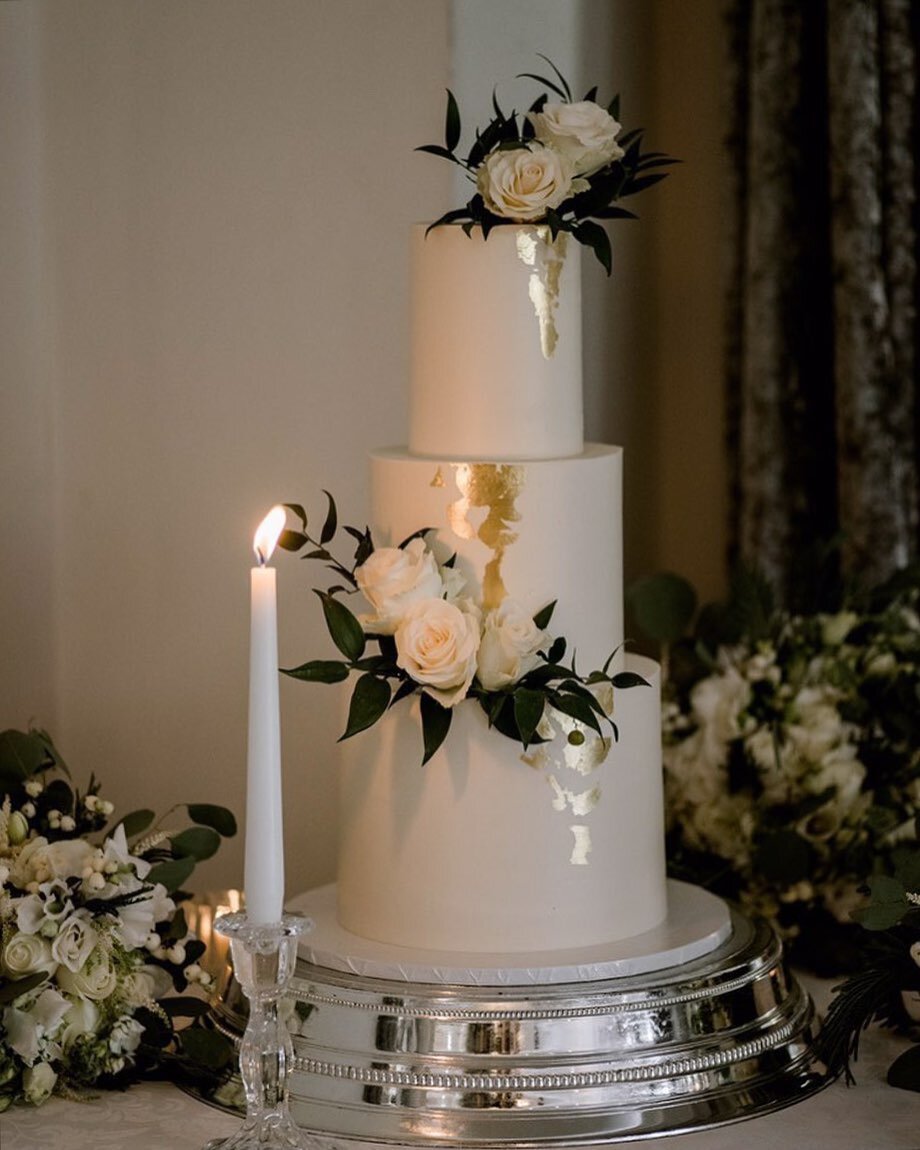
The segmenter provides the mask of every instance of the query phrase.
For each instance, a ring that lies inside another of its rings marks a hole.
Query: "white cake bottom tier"
[[[421,735],[417,706],[401,702],[371,730],[345,742],[341,780],[341,825],[338,879],[339,921],[350,933],[391,944],[433,950],[507,953],[592,946],[641,934],[661,922],[667,913],[660,743],[659,669],[653,661],[630,656],[625,663],[650,683],[615,692],[614,713],[620,740],[603,742],[589,733],[581,746],[567,742],[572,721],[553,713],[554,739],[525,751],[516,743],[487,726],[486,716],[474,701],[456,707],[448,740],[426,766],[421,768]]]
[[[456,567],[468,581],[465,593],[490,609],[509,595],[533,614],[554,600],[557,604],[549,629],[553,636],[564,636],[582,674],[602,666],[623,641],[622,542],[622,448],[589,443],[582,454],[568,458],[513,462],[420,458],[399,450],[379,451],[371,456],[372,525],[376,544],[395,546],[423,527],[436,529],[430,537],[442,561],[457,553]]]

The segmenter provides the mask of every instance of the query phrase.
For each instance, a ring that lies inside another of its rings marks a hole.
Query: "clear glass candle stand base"
[[[232,1137],[210,1141],[203,1150],[317,1150],[331,1145],[310,1136],[295,1125],[289,1114],[287,1080],[293,1057],[291,1038],[279,1006],[294,971],[298,938],[312,927],[310,920],[302,916],[285,914],[279,923],[253,924],[243,912],[221,916],[215,921],[215,929],[230,940],[235,975],[250,1003],[249,1021],[240,1045],[240,1071],[246,1098],[246,1117],[240,1130]]]

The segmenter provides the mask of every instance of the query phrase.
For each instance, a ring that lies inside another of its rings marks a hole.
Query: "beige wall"
[[[302,500],[320,516],[323,486],[335,492],[344,518],[360,522],[367,506],[364,459],[370,447],[405,440],[406,233],[409,223],[453,206],[450,168],[411,150],[441,134],[445,85],[473,97],[494,79],[534,65],[533,52],[544,49],[581,82],[621,87],[629,123],[646,123],[650,141],[686,158],[683,169],[641,204],[641,223],[617,226],[615,277],[588,270],[588,434],[627,446],[627,567],[633,573],[672,565],[713,589],[720,583],[721,513],[716,270],[719,130],[713,57],[716,0],[512,2],[477,0],[259,0],[20,0],[0,5],[0,153],[16,160],[0,166],[0,500],[3,540],[0,550],[0,726],[40,722],[52,729],[81,779],[94,769],[120,808],[215,799],[243,814],[250,539],[261,514],[276,500]],[[313,885],[334,875],[334,743],[342,722],[329,689],[282,682],[289,890]],[[309,589],[315,575],[297,559],[280,558],[281,663],[292,664],[330,649]],[[199,872],[198,886],[240,883],[240,843]]]

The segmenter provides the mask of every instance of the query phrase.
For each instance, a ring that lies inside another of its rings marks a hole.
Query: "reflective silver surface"
[[[334,1136],[340,1145],[367,1143],[415,1146],[585,1146],[653,1136],[733,1121],[788,1104],[824,1085],[810,1053],[813,1025],[812,1004],[786,969],[780,944],[768,926],[734,915],[732,937],[716,951],[687,965],[633,978],[521,988],[429,985],[373,979],[300,962],[293,985],[294,1015],[289,1022],[296,1054],[290,1080],[292,1114],[301,1126]]]

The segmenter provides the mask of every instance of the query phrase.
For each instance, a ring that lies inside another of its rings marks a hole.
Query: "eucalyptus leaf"
[[[166,888],[168,894],[180,888],[185,881],[189,878],[195,869],[196,861],[194,857],[183,857],[166,861],[153,866],[146,877],[145,881],[151,884],[160,883]]]
[[[339,741],[346,739],[372,726],[380,719],[387,709],[391,698],[391,688],[387,681],[367,672],[358,678],[351,699],[346,729]]]
[[[363,654],[366,643],[363,630],[357,618],[337,599],[322,591],[315,591],[322,603],[326,624],[333,641],[340,651],[352,662],[357,661]]]
[[[35,731],[24,732],[14,729],[8,729],[0,732],[0,775],[18,781],[25,781],[48,764],[49,757],[46,744],[41,735]]]
[[[187,804],[187,810],[190,818],[195,823],[212,828],[224,837],[233,837],[237,832],[237,822],[231,811],[219,805],[207,804]]]
[[[422,762],[423,766],[427,764],[445,740],[450,729],[453,713],[451,708],[443,706],[423,691],[420,701],[421,718],[424,750]]]
[[[145,831],[153,822],[155,818],[155,812],[148,809],[139,809],[125,815],[120,821],[127,839],[133,838]]]
[[[630,586],[625,597],[637,625],[650,639],[660,643],[671,644],[685,634],[696,610],[697,598],[692,585],[682,577],[668,572],[664,572],[638,580]]]
[[[197,826],[182,831],[169,837],[175,853],[182,857],[189,857],[199,861],[212,857],[220,847],[221,837],[216,831],[209,827]]]
[[[889,875],[879,874],[869,879],[870,903],[868,907],[861,908],[852,916],[868,931],[885,931],[898,924],[905,916],[911,908],[902,883]]]

